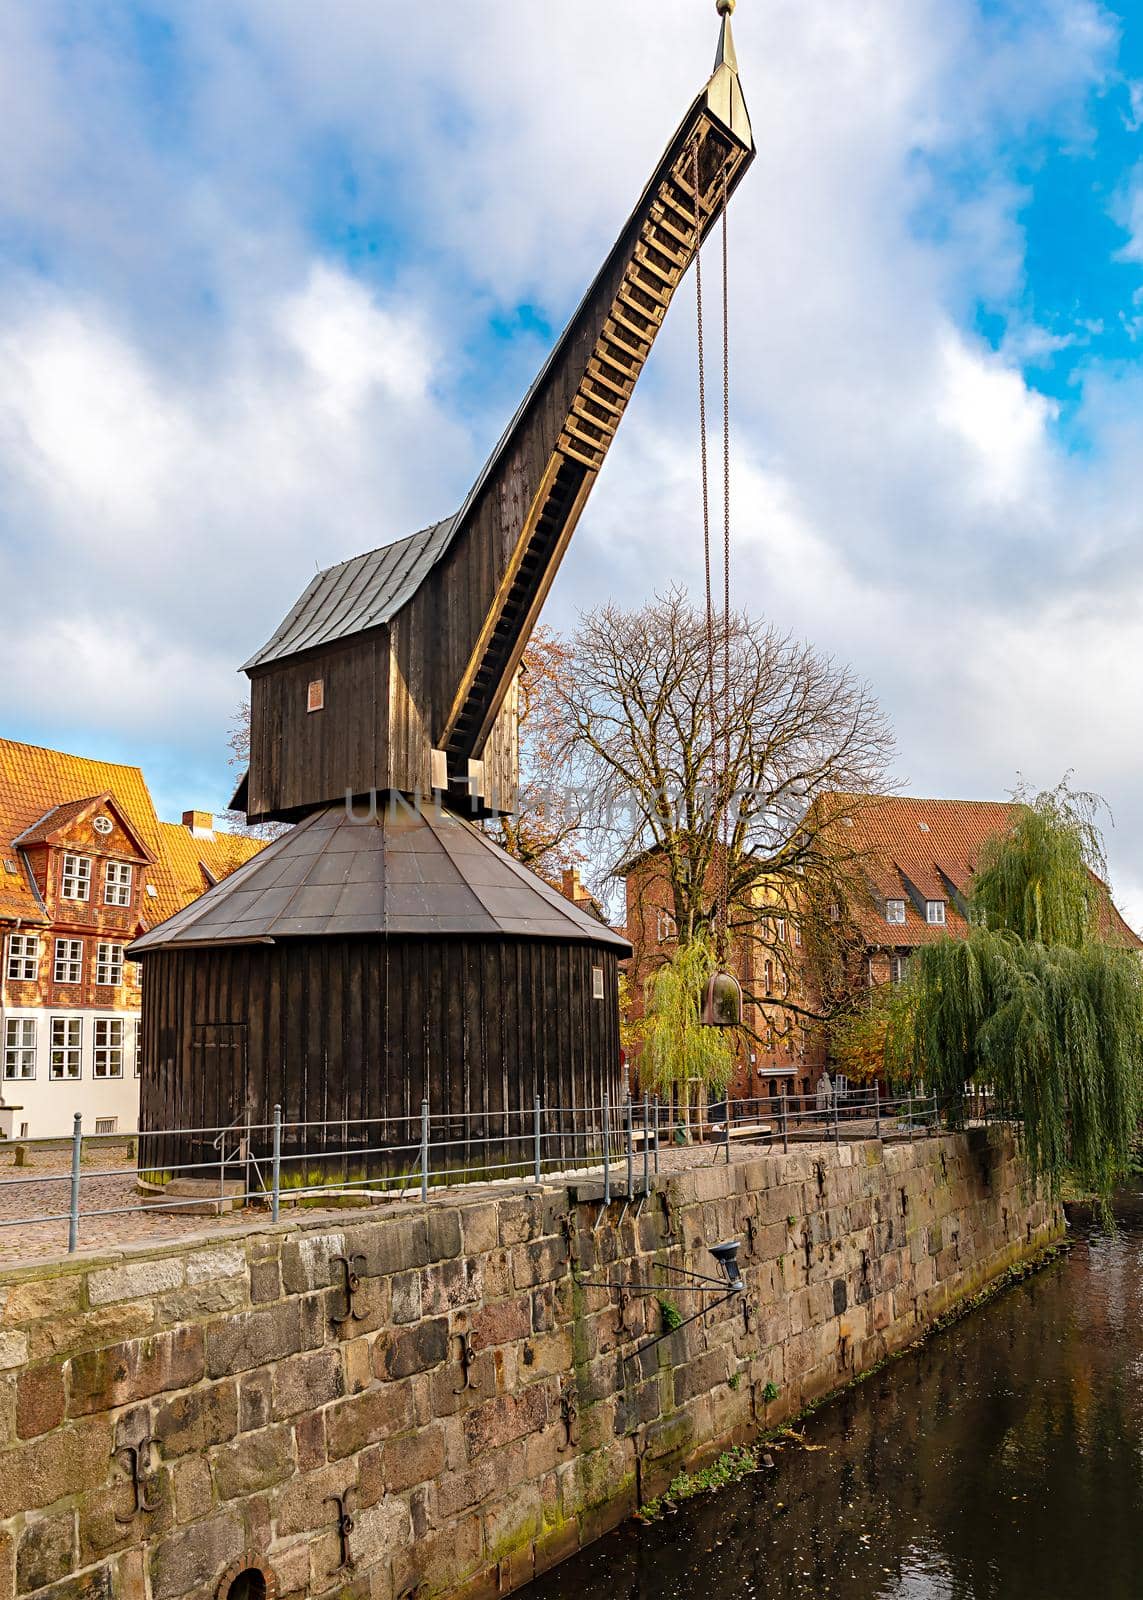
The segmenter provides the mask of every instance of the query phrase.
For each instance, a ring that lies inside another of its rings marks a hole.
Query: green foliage
[[[723,1454],[707,1467],[696,1473],[683,1472],[677,1475],[663,1495],[642,1506],[641,1515],[646,1520],[655,1520],[669,1507],[703,1494],[724,1488],[759,1470],[760,1447],[739,1446]]]
[[[1101,911],[1106,909],[1107,893],[1103,880],[1106,869],[1102,840],[1094,820],[1097,801],[1093,795],[1071,792],[1063,782],[1057,788],[1035,797],[1020,796],[1019,815],[1010,834],[988,841],[981,852],[974,881],[972,910],[976,919],[989,928],[1008,931],[1022,939],[1049,946],[1064,945],[1076,948],[1099,936]]]
[[[768,1403],[777,1399],[780,1391],[773,1381],[768,1381],[762,1392],[762,1397],[764,1401]]]
[[[658,1304],[662,1318],[663,1332],[670,1333],[676,1331],[682,1324],[682,1317],[677,1307],[671,1300],[664,1298],[658,1298]]]
[[[931,1089],[962,1107],[966,1085],[987,1084],[1023,1117],[1025,1151],[1031,1168],[1057,1195],[1066,1173],[1083,1187],[1105,1198],[1127,1168],[1143,1105],[1143,967],[1137,954],[1107,941],[1106,888],[1093,875],[1104,859],[1092,818],[1092,800],[1061,788],[1022,804],[1015,827],[984,854],[973,897],[974,926],[966,940],[946,939],[917,951],[910,966],[910,1007],[888,1032],[887,1061],[906,1060]]]
[[[838,1067],[852,1082],[868,1082],[887,1072],[893,1082],[904,1082],[910,1077],[910,1063],[891,1059],[892,1044],[910,1029],[915,1001],[915,988],[907,982],[879,984],[862,994],[850,1008],[838,1014],[830,1024],[831,1054]]]
[[[639,1074],[653,1092],[663,1094],[696,1078],[716,1091],[724,1089],[732,1074],[734,1059],[731,1038],[734,1030],[704,1026],[700,1021],[702,997],[716,964],[707,938],[700,937],[681,945],[649,981]]]

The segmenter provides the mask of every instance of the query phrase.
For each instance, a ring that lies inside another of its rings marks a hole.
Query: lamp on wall
[[[712,1312],[744,1292],[746,1287],[738,1261],[740,1241],[730,1240],[708,1247],[718,1269],[718,1276],[694,1272],[687,1269],[658,1264],[659,1271],[673,1275],[664,1282],[654,1283],[629,1282],[618,1284],[607,1281],[580,1280],[581,1287],[617,1290],[621,1292],[660,1295],[669,1290],[674,1293],[711,1294],[719,1290],[719,1297],[710,1304],[703,1305],[694,1313],[646,1341],[630,1354],[635,1356]]]

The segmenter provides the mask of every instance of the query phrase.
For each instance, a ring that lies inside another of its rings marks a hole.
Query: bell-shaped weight
[[[730,1027],[740,1025],[742,1018],[742,991],[737,979],[731,974],[724,972],[715,972],[708,981],[704,995],[700,1019],[703,1026]]]

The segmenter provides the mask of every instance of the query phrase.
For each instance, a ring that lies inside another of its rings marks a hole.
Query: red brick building
[[[209,813],[187,812],[179,825],[159,821],[141,770],[0,739],[0,1136],[57,1136],[71,1132],[73,1113],[80,1111],[87,1131],[128,1131],[137,1126],[138,1084],[137,1021],[141,1004],[137,966],[124,960],[124,948],[141,932],[169,917],[262,848],[260,841],[215,831]]]
[[[893,796],[855,801],[846,843],[857,853],[853,894],[843,913],[857,933],[865,981],[871,984],[900,980],[912,950],[946,936],[966,936],[971,882],[984,843],[1010,829],[1016,808],[1011,802],[936,800]],[[1109,933],[1124,944],[1143,949],[1142,942],[1113,907],[1108,904]]]
[[[826,1062],[824,1034],[804,1013],[818,1009],[812,971],[804,958],[802,919],[771,903],[764,884],[758,887],[752,935],[741,934],[732,941],[731,965],[743,988],[745,1032],[736,1039],[737,1061],[729,1092],[733,1098],[749,1100],[812,1094]],[[625,871],[626,934],[635,951],[628,965],[631,1016],[641,1017],[647,984],[661,964],[671,957],[677,938],[669,873],[663,853],[653,850],[633,860]],[[712,868],[711,897],[715,893]]]

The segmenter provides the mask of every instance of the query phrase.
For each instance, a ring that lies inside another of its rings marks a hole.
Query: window
[[[50,1078],[55,1081],[80,1079],[81,1073],[82,1019],[66,1017],[52,1017],[51,1024]]]
[[[592,967],[592,987],[593,999],[601,1000],[605,998],[604,968]]]
[[[141,1077],[142,1055],[142,1035],[141,1022],[137,1022],[136,1027],[134,1061],[134,1075],[136,1078]]]
[[[927,923],[931,925],[944,925],[946,921],[946,902],[942,900],[928,900],[926,906]]]
[[[124,1024],[121,1018],[95,1019],[93,1074],[96,1079],[123,1078],[123,1046]]]
[[[900,955],[895,955],[890,958],[890,979],[892,983],[899,984],[905,980],[907,973],[908,958]]]
[[[799,948],[802,946],[802,931],[799,923],[794,925],[794,945]]]
[[[764,992],[768,995],[774,994],[774,966],[772,960],[766,959],[764,963]]]
[[[307,713],[320,712],[324,707],[324,679],[319,679],[309,682],[307,690]]]
[[[92,863],[89,858],[65,854],[63,860],[61,891],[62,898],[77,901],[88,901],[90,894],[91,872]]]
[[[36,1024],[34,1019],[9,1019],[5,1022],[3,1075],[5,1080],[26,1080],[35,1078],[36,1060]]]
[[[840,921],[841,917],[841,907],[839,903],[835,902],[830,905],[829,910],[830,920],[835,923]]]
[[[119,986],[123,980],[123,946],[113,943],[100,942],[97,946],[96,975],[95,981],[98,986]]]
[[[117,1117],[109,1117],[107,1118],[97,1118],[95,1124],[95,1134],[98,1136],[105,1136],[114,1135],[117,1131]]]
[[[887,899],[886,904],[885,916],[887,923],[902,925],[906,920],[906,907],[904,899]]]
[[[7,978],[11,981],[35,981],[38,974],[39,952],[39,940],[37,936],[12,934],[9,940],[8,951]]]
[[[106,905],[129,906],[132,898],[133,868],[131,864],[112,861],[108,861],[105,870],[105,891],[104,898]]]
[[[82,942],[77,939],[55,939],[54,982],[64,984],[79,984],[82,980]]]
[[[659,943],[677,940],[677,926],[674,918],[667,910],[659,909],[657,913],[657,939]]]
[[[787,927],[786,918],[777,918],[775,926],[775,936],[778,943],[786,943]]]

